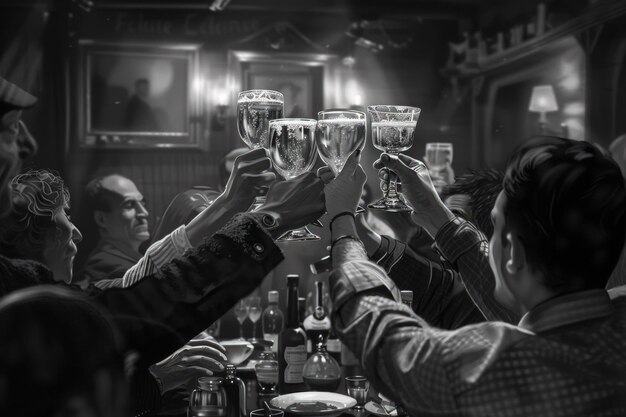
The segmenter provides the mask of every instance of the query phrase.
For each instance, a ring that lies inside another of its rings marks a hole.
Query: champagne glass
[[[243,329],[243,323],[248,315],[248,308],[246,299],[242,299],[237,302],[234,308],[234,312],[237,320],[239,323],[240,339],[244,340]]]
[[[237,123],[239,135],[250,149],[262,148],[269,149],[269,120],[275,119],[283,117],[284,105],[284,98],[282,93],[276,91],[255,89],[240,92],[238,96],[237,109]],[[261,205],[265,203],[265,195],[256,197],[252,207],[252,211],[258,209]]]
[[[376,105],[374,106],[368,106],[368,111],[371,117],[372,123],[372,138],[374,147],[384,152],[397,155],[401,152],[409,149],[413,145],[414,137],[414,133],[421,109],[416,107],[389,105]],[[413,211],[410,207],[404,203],[402,195],[398,193],[396,185],[397,177],[395,173],[389,170],[389,185],[387,191],[382,199],[368,205],[369,208],[392,212]]]
[[[252,321],[253,325],[252,341],[257,340],[256,335],[256,325],[260,318],[262,313],[261,306],[261,301],[260,297],[256,296],[252,296],[248,298],[248,318]]]
[[[316,141],[318,152],[321,158],[333,172],[336,178],[343,168],[348,157],[357,149],[363,149],[366,135],[366,117],[365,113],[353,110],[335,109],[320,111],[318,114],[318,121],[316,131]],[[356,212],[364,212],[363,208],[359,206]]]
[[[287,180],[292,179],[303,173],[311,170],[316,158],[316,147],[314,138],[317,121],[313,119],[297,118],[284,118],[269,121],[270,141],[269,152],[275,170]],[[319,236],[312,233],[305,227],[284,233],[278,240],[283,241],[294,241],[319,240]]]

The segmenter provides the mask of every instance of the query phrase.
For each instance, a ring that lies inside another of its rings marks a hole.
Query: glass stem
[[[386,197],[390,199],[398,199],[397,184],[397,180],[398,178],[395,172],[394,172],[390,170],[388,172],[388,180],[389,178],[388,188],[387,192]],[[387,153],[392,154],[397,156],[397,152],[389,152]]]
[[[257,324],[256,320],[253,324],[253,329],[252,338],[255,339],[256,339],[256,328]]]
[[[245,338],[243,336],[243,323],[240,322],[239,324],[240,334],[240,339],[241,339]]]

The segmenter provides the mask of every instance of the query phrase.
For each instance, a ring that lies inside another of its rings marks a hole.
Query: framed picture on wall
[[[79,115],[78,142],[80,147],[138,148],[153,147],[199,147],[201,127],[201,101],[198,92],[194,91],[193,85],[198,73],[198,47],[194,45],[149,45],[114,43],[101,43],[85,40],[80,43],[78,74],[80,79],[78,103]]]

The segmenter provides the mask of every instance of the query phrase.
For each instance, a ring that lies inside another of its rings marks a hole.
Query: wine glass
[[[310,171],[316,159],[316,147],[314,138],[317,121],[313,119],[297,118],[285,118],[281,119],[270,120],[269,124],[270,136],[270,156],[275,170],[287,180],[292,179],[305,172]],[[306,227],[287,232],[276,240],[283,241],[293,241],[316,240],[321,239],[316,235],[310,232]]]
[[[269,120],[275,119],[283,117],[284,105],[284,98],[282,93],[276,91],[255,89],[240,92],[238,96],[237,109],[237,123],[239,135],[250,149],[262,148],[269,149]],[[257,196],[252,206],[252,211],[258,209],[266,200],[265,195],[261,196]]]
[[[333,172],[336,178],[343,168],[348,157],[357,149],[363,149],[366,135],[366,117],[365,113],[353,110],[337,109],[331,109],[318,112],[318,121],[316,131],[316,141],[318,152],[321,158]],[[364,212],[363,208],[359,206],[356,212]]]
[[[345,382],[346,390],[348,395],[356,400],[357,404],[352,408],[355,410],[362,410],[367,400],[368,390],[369,392],[370,385],[369,381],[363,376],[349,376],[345,378]]]
[[[234,308],[234,312],[237,320],[239,323],[240,339],[244,340],[243,331],[243,323],[248,315],[248,308],[246,299],[242,299],[237,302]]]
[[[256,325],[260,318],[262,313],[261,306],[261,301],[260,297],[256,296],[252,296],[248,298],[247,307],[248,305],[248,318],[252,321],[253,325],[252,341],[257,340],[256,335]]]
[[[416,107],[389,105],[376,105],[374,106],[368,106],[368,111],[371,117],[372,123],[372,138],[374,147],[385,152],[396,155],[401,152],[409,149],[413,145],[414,137],[414,133],[421,109]],[[397,177],[395,173],[389,170],[389,185],[387,191],[382,199],[368,205],[372,209],[382,210],[392,212],[413,211],[410,207],[404,203],[402,195],[398,193],[396,185]]]

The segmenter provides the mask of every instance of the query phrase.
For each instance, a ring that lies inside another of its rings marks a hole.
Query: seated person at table
[[[125,377],[122,343],[112,322],[85,297],[76,297],[75,293],[59,287],[43,286],[18,291],[0,300],[0,399],[0,416],[38,417],[49,416],[86,416],[119,417],[130,416],[128,384]]]
[[[138,354],[143,365],[155,363],[170,354],[231,308],[235,302],[250,293],[282,259],[282,254],[272,240],[288,230],[307,224],[321,215],[324,209],[323,184],[310,172],[290,181],[273,184],[268,193],[267,202],[258,212],[234,215],[227,203],[233,190],[225,190],[219,210],[209,207],[184,228],[193,248],[129,288],[103,291],[90,287],[87,292],[91,299],[101,307],[106,316],[113,318],[126,341],[126,348]],[[22,162],[36,151],[36,142],[20,128],[21,111],[35,104],[36,98],[0,77],[0,145],[0,201],[0,218],[12,210],[12,191],[8,181],[18,173]],[[28,259],[17,259],[0,254],[0,297],[22,288],[55,281],[51,271],[39,262]],[[161,389],[155,378],[142,372],[136,383],[140,387],[131,398],[134,412],[142,415],[159,410]],[[270,167],[270,162],[263,150],[250,151],[258,161],[259,171],[264,171]],[[211,228],[217,224],[226,224],[214,233]],[[172,339],[172,330],[180,337]],[[85,293],[75,289],[77,296]],[[163,329],[171,329],[166,336]]]
[[[112,277],[121,276],[141,259],[140,246],[150,238],[148,226],[148,213],[143,195],[139,191],[132,180],[117,174],[113,174],[96,178],[90,181],[85,188],[87,210],[91,213],[99,234],[99,240],[96,247],[91,251],[84,264],[82,274],[88,281],[93,282]]]
[[[374,166],[390,168],[402,179],[404,196],[414,210],[413,219],[427,229],[446,258],[458,267],[466,287],[477,284],[486,291],[490,265],[495,279],[482,301],[489,309],[492,298],[523,317],[517,326],[499,322],[485,322],[446,332],[435,328],[400,303],[399,291],[381,268],[368,261],[351,216],[341,215],[332,224],[333,271],[330,280],[334,308],[332,321],[339,337],[358,358],[374,386],[402,406],[410,415],[517,416],[547,416],[562,415],[595,416],[626,415],[626,286],[607,291],[604,287],[624,244],[626,225],[626,190],[617,164],[588,142],[541,136],[523,143],[509,159],[503,186],[492,212],[494,232],[489,243],[473,225],[447,209],[435,191],[424,164],[405,155],[383,154]],[[326,207],[330,215],[355,211],[365,174],[353,158],[339,176],[325,187]]]

